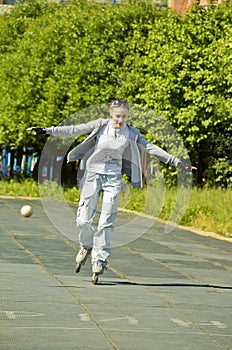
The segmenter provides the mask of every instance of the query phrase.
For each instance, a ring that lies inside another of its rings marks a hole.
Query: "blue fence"
[[[0,155],[0,177],[6,178],[23,176],[26,177],[32,177],[33,171],[39,159],[39,154],[33,148],[29,147],[24,147],[17,149],[11,149],[7,146],[3,146]]]

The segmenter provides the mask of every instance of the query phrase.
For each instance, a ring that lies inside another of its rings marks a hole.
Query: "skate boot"
[[[82,265],[84,265],[91,254],[92,249],[89,249],[82,247],[79,251],[76,257],[76,264],[75,271],[77,274],[80,270]]]
[[[98,280],[98,276],[102,274],[103,274],[104,270],[106,269],[107,263],[106,261],[99,260],[93,263],[92,271],[93,273],[92,278],[92,282],[93,284],[97,284]]]

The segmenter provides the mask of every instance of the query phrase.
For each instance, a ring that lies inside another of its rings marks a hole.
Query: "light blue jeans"
[[[82,187],[79,205],[77,211],[76,224],[80,231],[79,238],[80,246],[86,248],[92,248],[92,263],[98,260],[106,261],[111,252],[110,247],[111,237],[117,213],[119,196],[121,188],[122,178],[121,174],[110,175],[104,174],[100,174],[86,171],[82,183]],[[100,215],[97,228],[96,230],[93,226],[93,220],[95,216],[99,199],[100,193],[102,193],[102,202]]]

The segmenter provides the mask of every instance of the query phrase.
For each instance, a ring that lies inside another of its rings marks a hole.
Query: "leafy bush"
[[[0,182],[0,194],[2,195],[6,195],[18,197],[18,196],[39,197],[40,195],[38,186],[36,182],[30,179],[19,181],[12,179],[8,180],[10,181],[2,180]]]

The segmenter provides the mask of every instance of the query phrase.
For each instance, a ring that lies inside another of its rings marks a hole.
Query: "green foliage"
[[[68,202],[72,202],[78,204],[80,196],[80,190],[78,188],[74,187],[70,188],[65,188],[64,193],[65,200]]]
[[[80,195],[80,190],[75,187],[61,187],[55,182],[50,182],[46,181],[42,184],[37,184],[34,180],[30,179],[23,179],[19,180],[13,179],[8,180],[0,180],[0,195],[5,195],[17,197],[29,197],[38,198],[45,197],[52,201],[60,201],[64,200],[69,202],[78,203]]]
[[[232,237],[232,212],[231,208],[232,192],[232,188],[228,188],[227,190],[223,190],[216,188],[209,188],[205,188],[200,190],[195,188],[193,189],[192,194],[189,205],[180,223],[182,225],[186,225],[201,229],[207,231],[215,232],[224,235],[228,237]]]
[[[20,181],[13,179],[9,179],[11,180],[1,180],[0,183],[0,194],[3,195],[18,197],[22,196],[23,197],[38,197],[40,196],[39,192],[38,185],[34,180],[30,179]]]
[[[163,147],[167,140],[162,138],[162,123],[157,122],[159,116],[168,121],[183,140],[193,163],[198,163],[198,184],[206,181],[212,184],[228,185],[228,179],[232,176],[229,162],[232,158],[231,150],[232,100],[231,42],[232,32],[232,6],[211,7],[206,11],[199,7],[181,17],[168,10],[156,7],[152,2],[135,0],[122,2],[120,6],[102,5],[83,0],[73,1],[65,5],[50,3],[45,0],[29,0],[15,6],[11,13],[0,16],[0,66],[0,87],[1,91],[0,108],[0,144],[7,144],[13,147],[26,145],[42,147],[42,142],[25,132],[26,128],[33,125],[45,126],[56,125],[77,111],[89,106],[103,103],[115,96],[124,96],[131,102],[152,109],[155,113],[149,116],[145,113],[134,119],[134,124],[144,129],[148,137]],[[176,145],[169,148],[176,152]]]
[[[193,187],[189,204],[179,223],[180,225],[189,226],[206,231],[214,232],[228,237],[232,237],[232,211],[231,207],[232,193],[232,189],[223,190],[216,188],[207,188],[199,190]],[[170,214],[173,210],[173,204],[176,199],[176,187],[169,188],[165,191],[158,191],[155,186],[147,191],[145,189],[138,191],[138,189],[134,189],[132,193],[130,194],[129,199],[123,198],[123,203],[127,203],[123,208],[144,213],[154,217],[158,217],[164,220],[168,220]]]

